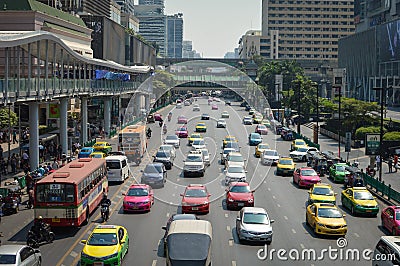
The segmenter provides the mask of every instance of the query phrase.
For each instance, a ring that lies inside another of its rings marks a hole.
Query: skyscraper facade
[[[353,33],[355,29],[353,21],[354,19],[354,0],[347,1],[337,0],[332,1],[298,0],[262,0],[262,36],[274,36],[278,37],[269,42],[273,46],[270,52],[275,54],[270,58],[287,59],[318,60],[322,60],[333,63],[337,62],[338,50],[338,40]]]
[[[183,14],[179,13],[174,15],[170,15],[166,17],[166,37],[165,41],[166,45],[166,57],[173,58],[182,58],[183,46],[183,22],[182,15]]]

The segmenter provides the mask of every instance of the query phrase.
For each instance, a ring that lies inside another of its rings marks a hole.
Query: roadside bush
[[[400,132],[388,132],[384,134],[383,139],[384,140],[399,141],[400,139]]]
[[[361,127],[356,130],[355,134],[355,138],[359,140],[364,140],[367,133],[380,133],[380,127],[377,127],[371,126],[369,127]]]

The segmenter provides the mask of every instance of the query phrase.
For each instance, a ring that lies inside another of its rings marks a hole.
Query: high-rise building
[[[133,16],[134,12],[134,0],[116,0],[115,2],[121,6],[121,10],[123,13],[132,14]]]
[[[58,9],[68,12],[81,15],[100,15],[105,17],[110,18],[111,14],[111,8],[114,0],[59,0],[55,1],[43,0],[38,0],[38,1],[51,6]]]
[[[166,18],[166,37],[165,41],[166,45],[166,57],[173,58],[182,58],[183,44],[183,24],[182,13],[177,13],[179,14],[172,15],[168,15]]]
[[[321,1],[307,0],[303,1],[293,0],[284,0],[280,1],[262,0],[262,37],[271,36],[274,38],[266,38],[265,43],[271,46],[270,58],[287,59],[291,59],[314,60],[318,59],[330,62],[337,62],[338,48],[338,40],[353,33],[354,29],[353,17],[354,13],[353,0],[347,1]]]
[[[165,47],[165,39],[166,31],[165,33],[166,25],[166,17],[164,14],[164,0],[152,0],[154,1],[146,0],[140,0],[139,5],[135,5],[135,15],[139,20],[139,34],[145,38],[148,42],[152,43],[156,43],[158,47],[158,56],[165,56],[166,52]]]

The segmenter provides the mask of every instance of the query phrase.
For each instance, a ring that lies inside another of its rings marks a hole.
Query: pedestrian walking
[[[18,143],[16,130],[13,130],[12,137],[13,135],[13,144]]]
[[[389,173],[392,173],[393,161],[393,159],[391,155],[388,160]]]
[[[394,168],[394,172],[397,173],[397,168],[399,167],[398,162],[398,155],[396,154],[395,153],[393,162]]]
[[[59,169],[59,165],[57,159],[54,159],[54,161],[52,165],[52,169],[56,170]]]
[[[16,174],[17,163],[17,159],[16,158],[15,153],[12,154],[10,165],[11,163],[11,170],[12,174]]]
[[[381,161],[380,155],[378,155],[376,156],[376,160],[377,170],[381,169],[380,168],[380,159]]]

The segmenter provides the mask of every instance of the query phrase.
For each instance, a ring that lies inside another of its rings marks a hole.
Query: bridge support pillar
[[[39,107],[37,102],[30,102],[29,105],[29,130],[30,134],[29,141],[29,160],[31,171],[34,171],[39,165]]]
[[[136,93],[134,97],[135,97],[134,100],[135,101],[134,108],[134,112],[136,117],[140,117],[141,116],[141,112],[140,109],[141,111],[142,101],[142,94],[140,93]]]
[[[62,151],[64,154],[68,154],[68,144],[67,125],[67,112],[68,102],[68,98],[62,98],[60,101],[60,143],[62,147]]]
[[[88,121],[88,106],[87,108],[88,99],[86,98],[81,98],[81,116],[82,118],[81,123],[81,127],[82,145],[84,145],[88,140],[88,125],[87,127]]]
[[[145,97],[145,108],[147,113],[149,113],[151,108],[150,105],[150,94],[145,94],[144,99]]]
[[[104,128],[105,136],[108,137],[110,133],[111,127],[111,98],[104,98]]]

